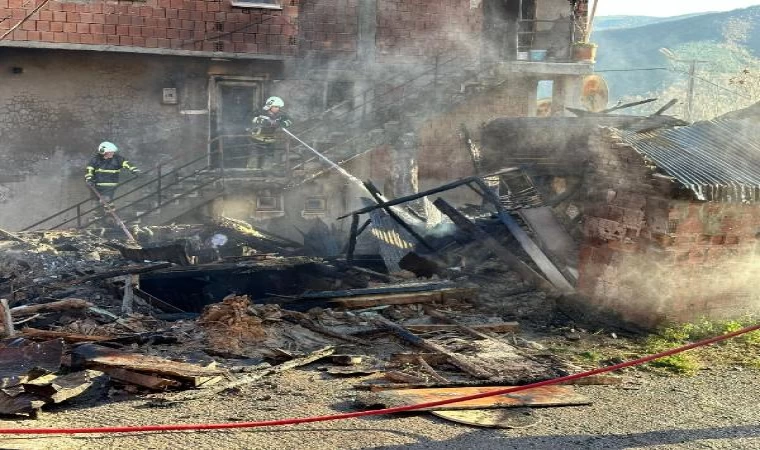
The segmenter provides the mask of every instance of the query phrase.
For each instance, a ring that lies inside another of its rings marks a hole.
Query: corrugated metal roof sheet
[[[711,201],[752,202],[760,200],[760,130],[755,120],[746,119],[742,120],[715,119],[711,121],[699,122],[689,126],[639,133],[621,130],[620,135],[622,140],[669,175],[694,192],[698,199]]]

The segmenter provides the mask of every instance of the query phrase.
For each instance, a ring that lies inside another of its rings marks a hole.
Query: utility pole
[[[689,60],[679,59],[673,52],[666,48],[661,48],[659,51],[670,60],[673,62],[689,63],[688,80],[686,111],[685,117],[686,121],[692,121],[693,114],[694,98],[695,87],[696,65],[698,63],[706,63],[710,61],[693,59]]]
[[[690,65],[689,73],[687,101],[686,116],[686,120],[691,123],[693,112],[693,101],[694,95],[695,77],[695,73],[697,60],[691,60]]]

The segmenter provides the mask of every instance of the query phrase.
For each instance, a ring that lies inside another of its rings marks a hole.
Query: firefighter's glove
[[[85,183],[89,186],[93,187],[95,186],[95,182],[91,179],[90,178],[86,178],[85,181]]]
[[[136,168],[131,170],[132,175],[134,175],[136,177],[140,175],[141,174],[141,170]]]

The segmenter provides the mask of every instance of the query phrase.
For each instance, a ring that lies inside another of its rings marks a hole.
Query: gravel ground
[[[724,448],[729,449],[760,449],[759,370],[702,370],[696,378],[660,377],[649,374],[640,375],[638,389],[609,386],[578,386],[578,390],[594,402],[589,406],[539,409],[535,411],[541,422],[531,428],[503,430],[470,427],[445,421],[423,413],[319,423],[288,427],[238,431],[190,432],[99,435],[0,438],[0,448],[7,449],[265,449],[461,449],[521,448],[536,449],[617,449],[640,448],[676,449]],[[80,398],[72,405],[48,411],[38,420],[3,420],[0,427],[68,427],[245,421],[328,414],[353,410],[354,386],[360,379],[335,379],[316,371],[295,370],[237,392],[219,396],[209,401],[195,401],[167,407],[150,407],[144,397],[113,401],[93,406],[92,399]]]

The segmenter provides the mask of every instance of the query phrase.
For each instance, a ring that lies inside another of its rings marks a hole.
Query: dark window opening
[[[353,107],[353,97],[354,83],[345,81],[335,81],[333,82],[329,82],[327,86],[326,101],[325,109],[329,109],[337,105],[345,102],[349,108]]]
[[[304,209],[305,212],[324,212],[326,209],[326,199],[323,197],[310,197],[305,200]]]

